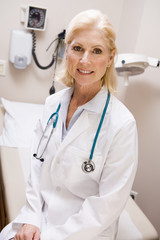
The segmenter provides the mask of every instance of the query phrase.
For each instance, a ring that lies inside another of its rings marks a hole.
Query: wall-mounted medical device
[[[29,5],[27,6],[23,5],[22,7],[21,5],[21,17],[20,21],[25,24],[24,25],[26,29],[34,30],[43,31],[46,29],[47,13],[47,8],[34,6],[33,5]]]
[[[142,74],[148,66],[155,67],[159,67],[160,63],[160,62],[157,58],[147,57],[145,55],[130,53],[126,53],[128,54],[118,54],[118,58],[116,59],[115,60],[115,66],[118,76],[124,77],[126,87],[128,85],[128,81],[130,76],[139,75],[137,74]]]
[[[46,28],[47,12],[47,8],[43,7],[35,6],[31,5],[25,6],[27,5],[21,5],[21,9],[20,22],[24,24],[24,26],[26,29],[25,31],[21,30],[13,30],[12,32],[10,46],[10,60],[14,65],[16,68],[23,69],[31,62],[31,56],[33,56],[33,59],[35,63],[39,68],[44,70],[50,68],[55,62],[55,66],[54,71],[55,71],[58,57],[61,58],[64,53],[65,46],[64,42],[65,34],[65,29],[64,31],[59,33],[56,39],[52,41],[48,48],[45,50],[47,51],[53,43],[57,42],[50,63],[46,66],[42,66],[39,62],[36,55],[36,31],[44,31]]]
[[[34,6],[33,5],[29,5],[27,6],[23,5],[22,4],[21,9],[20,21],[23,23],[26,30],[18,30],[13,30],[11,34],[10,45],[10,49],[9,60],[13,63],[15,68],[21,69],[25,69],[31,62],[31,60],[33,49],[35,53],[35,39],[33,39],[33,33],[27,30],[31,30],[33,32],[35,31],[33,30],[44,31],[46,27],[47,12],[47,8]]]
[[[11,32],[10,47],[9,60],[13,63],[15,68],[21,69],[25,69],[31,62],[32,52],[32,34],[25,30],[14,30]]]

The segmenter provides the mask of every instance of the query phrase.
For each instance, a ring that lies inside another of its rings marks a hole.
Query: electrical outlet
[[[5,76],[6,72],[6,61],[4,60],[0,60],[0,76]]]

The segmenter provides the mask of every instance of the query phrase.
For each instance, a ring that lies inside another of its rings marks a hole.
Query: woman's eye
[[[95,48],[93,51],[93,53],[97,54],[101,54],[102,52],[102,50],[98,48]]]
[[[73,49],[74,50],[79,52],[82,51],[82,47],[78,46],[74,46]]]

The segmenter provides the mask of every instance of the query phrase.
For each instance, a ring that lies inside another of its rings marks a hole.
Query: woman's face
[[[113,56],[110,56],[109,53],[105,39],[103,37],[101,32],[95,28],[91,28],[91,29],[82,30],[76,33],[74,36],[72,41],[68,46],[66,50],[67,67],[68,71],[75,81],[75,83],[76,83],[82,86],[87,85],[93,84],[101,81],[101,79],[104,75],[106,71],[107,66],[109,66],[113,60]]]

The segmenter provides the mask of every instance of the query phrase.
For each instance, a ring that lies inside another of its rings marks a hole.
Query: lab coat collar
[[[95,97],[85,104],[81,106],[78,107],[82,109],[82,110],[86,110],[91,112],[100,113],[102,112],[102,108],[103,109],[107,98],[108,92],[108,90],[104,87],[102,87],[100,91],[97,93]],[[74,90],[74,87],[70,88],[68,88],[68,89],[63,96],[63,100],[62,98],[61,102],[62,106],[64,103],[66,106],[67,102],[68,104],[69,102]]]
[[[63,95],[62,99],[60,101],[62,105],[65,105],[69,103],[74,90],[74,87],[70,87],[72,88],[67,88]]]
[[[103,109],[107,98],[108,90],[103,87],[102,88],[98,93],[97,93],[95,97],[88,102],[82,106],[81,107],[85,110],[96,113],[101,113]]]

